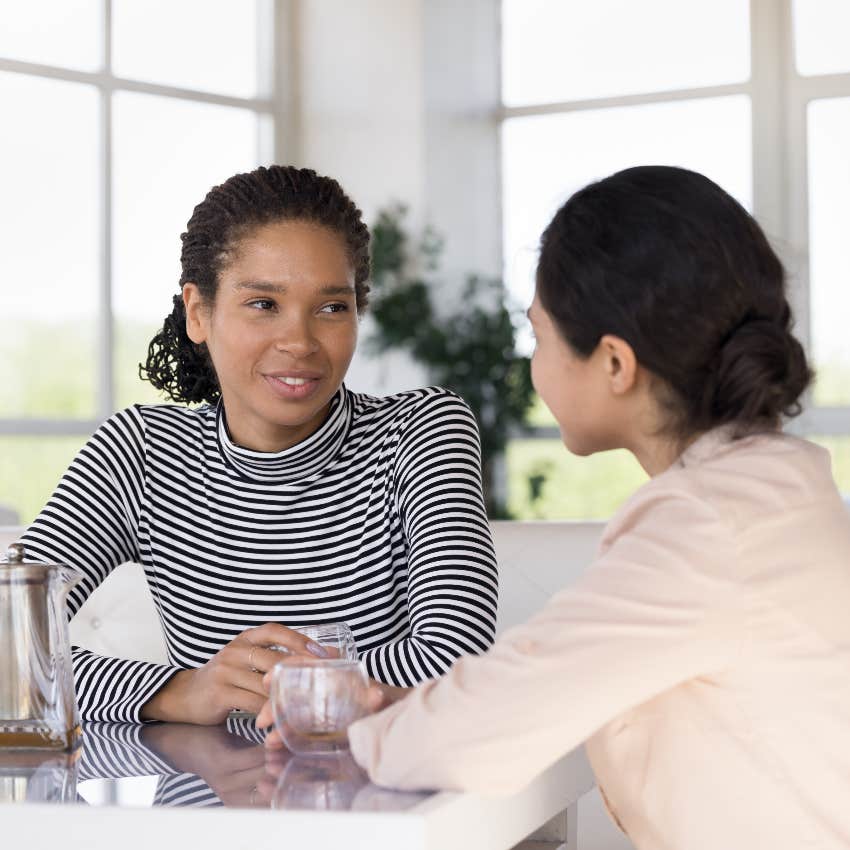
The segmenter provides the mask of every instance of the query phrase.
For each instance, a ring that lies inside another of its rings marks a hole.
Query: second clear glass
[[[270,695],[275,725],[285,745],[296,755],[333,753],[347,750],[349,746],[347,730],[352,723],[369,713],[368,700],[368,678],[358,661],[343,659],[310,659],[298,657],[279,663],[273,669]]]

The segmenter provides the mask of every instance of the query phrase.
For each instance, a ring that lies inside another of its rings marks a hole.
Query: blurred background
[[[499,281],[514,322],[511,343],[520,357],[531,352],[522,313],[531,299],[538,237],[554,210],[580,185],[632,164],[655,163],[693,167],[721,184],[757,216],[788,268],[799,334],[819,371],[803,415],[791,428],[831,449],[838,484],[850,493],[850,3],[845,0],[214,0],[4,0],[0,5],[0,316],[0,498],[6,522],[30,522],[79,448],[103,418],[128,404],[161,400],[138,377],[138,365],[178,290],[180,235],[193,209],[211,187],[235,173],[273,162],[310,166],[339,180],[372,222],[400,203],[408,212],[394,222],[413,247],[436,232],[442,239],[422,273],[439,322],[472,309],[462,295],[469,274]],[[501,511],[516,518],[565,519],[607,518],[644,477],[634,461],[618,452],[582,460],[567,455],[543,406],[531,399],[526,413],[505,425],[505,443],[492,460],[492,483]],[[367,342],[377,327],[370,317],[347,384],[354,390],[381,394],[431,382],[435,370],[402,346],[381,351]],[[424,265],[411,247],[411,266]]]

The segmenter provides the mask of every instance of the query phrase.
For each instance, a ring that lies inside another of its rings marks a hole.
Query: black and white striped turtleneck
[[[73,650],[75,680],[82,717],[89,720],[138,721],[141,708],[178,669],[200,666],[244,629],[271,621],[287,625],[347,621],[371,676],[390,684],[410,685],[445,672],[459,655],[484,651],[494,639],[497,594],[496,564],[481,493],[479,440],[475,421],[465,402],[446,390],[431,388],[380,398],[353,393],[342,387],[323,425],[302,443],[278,453],[260,453],[237,446],[229,438],[222,406],[138,405],[115,414],[99,428],[68,469],[45,508],[22,538],[31,557],[72,564],[84,577],[68,598],[72,615],[115,566],[127,561],[141,562],[162,622],[169,665],[98,656],[80,647]]]

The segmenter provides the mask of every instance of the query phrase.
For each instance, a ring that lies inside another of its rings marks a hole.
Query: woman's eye
[[[321,308],[321,311],[324,312],[335,313],[344,312],[348,310],[348,305],[344,303],[340,302],[326,305]]]
[[[249,306],[261,311],[267,311],[272,309],[276,306],[274,301],[269,299],[255,299],[247,303]]]

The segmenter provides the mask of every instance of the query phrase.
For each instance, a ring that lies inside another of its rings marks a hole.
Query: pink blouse
[[[531,621],[507,631],[485,656],[461,658],[445,677],[422,684],[408,698],[350,728],[352,753],[378,784],[406,789],[445,788],[496,794],[516,791],[567,751],[585,741],[598,781],[615,817],[640,850],[850,848],[850,518],[832,480],[828,453],[809,442],[777,433],[732,441],[727,429],[718,429],[697,440],[672,467],[643,486],[608,524],[595,561],[577,583],[555,595]]]

